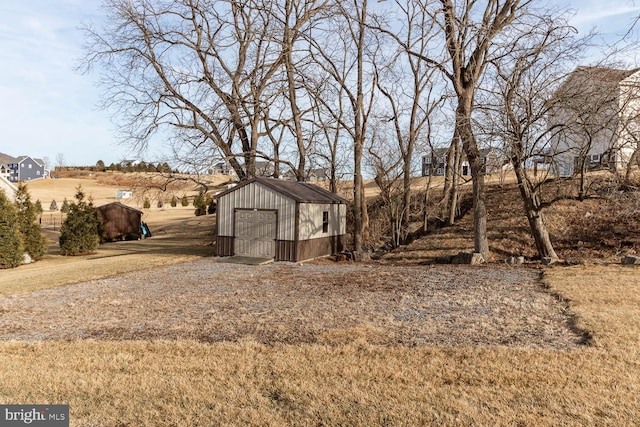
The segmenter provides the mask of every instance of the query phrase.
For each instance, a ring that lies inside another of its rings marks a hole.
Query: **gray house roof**
[[[0,153],[0,165],[2,164],[9,165],[7,164],[17,163],[17,159],[13,157],[3,153]]]
[[[329,191],[309,183],[288,181],[261,177],[256,177],[241,182],[236,186],[214,196],[219,198],[249,184],[256,183],[263,185],[290,198],[299,203],[324,203],[337,204],[348,203],[347,200]]]

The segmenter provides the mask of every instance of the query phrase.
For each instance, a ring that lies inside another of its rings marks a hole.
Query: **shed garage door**
[[[244,256],[266,258],[271,258],[275,257],[276,219],[277,216],[275,211],[236,210],[235,215],[235,233],[234,254],[240,256]]]

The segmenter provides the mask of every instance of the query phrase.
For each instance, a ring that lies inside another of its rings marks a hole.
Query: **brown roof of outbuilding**
[[[111,202],[97,207],[97,209],[102,209],[112,205],[118,206],[122,208],[125,208],[129,210],[133,211],[142,215],[144,212],[119,202]]]
[[[347,200],[329,191],[309,183],[303,182],[289,181],[260,177],[255,177],[245,181],[243,181],[234,187],[216,195],[215,197],[219,198],[236,190],[252,183],[257,183],[269,188],[294,200],[301,203],[326,203],[337,204],[348,203]]]

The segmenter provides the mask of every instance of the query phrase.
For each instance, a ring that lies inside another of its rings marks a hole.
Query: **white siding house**
[[[637,149],[640,138],[640,70],[623,70],[600,67],[580,67],[570,74],[555,94],[549,122],[550,129],[557,129],[551,142],[552,167],[558,176],[570,176],[584,169],[602,168],[621,169],[626,167],[633,152]]]

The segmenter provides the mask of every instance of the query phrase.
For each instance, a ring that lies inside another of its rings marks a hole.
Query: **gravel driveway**
[[[279,263],[263,266],[248,266],[226,263],[213,257],[197,261],[156,268],[63,287],[0,299],[0,340],[42,341],[88,339],[106,340],[191,339],[206,342],[235,341],[249,338],[266,344],[281,343],[321,343],[330,345],[359,340],[382,345],[494,345],[564,349],[570,349],[579,345],[581,336],[571,328],[571,318],[564,304],[548,293],[538,279],[538,272],[527,268],[447,266],[400,266],[339,263],[303,264]]]

